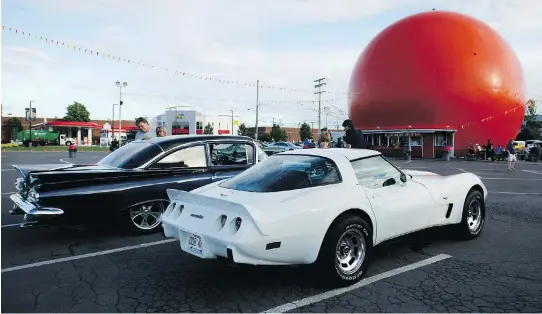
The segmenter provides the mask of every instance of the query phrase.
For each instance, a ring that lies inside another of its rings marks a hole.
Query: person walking
[[[515,170],[515,164],[517,161],[516,153],[513,141],[514,140],[510,139],[506,147],[506,151],[508,152],[508,160],[509,170]]]

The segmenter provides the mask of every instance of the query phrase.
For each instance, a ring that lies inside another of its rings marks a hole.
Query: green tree
[[[536,139],[541,139],[540,132],[540,128],[542,128],[542,123],[539,121],[537,121],[537,100],[529,99],[526,104],[526,111],[523,124],[521,130],[517,135],[516,140],[523,140],[521,141]]]
[[[299,132],[301,140],[303,141],[306,139],[313,139],[312,129],[309,124],[305,123],[303,123],[300,128]]]
[[[70,105],[68,105],[65,117],[64,116],[63,120],[68,121],[89,122],[90,120],[90,114],[85,105],[82,104],[78,102],[74,101],[74,103]]]
[[[286,131],[279,126],[278,124],[274,124],[270,132],[270,137],[276,142],[283,141],[287,141],[288,139],[288,137]]]
[[[238,135],[245,136],[246,136],[247,132],[246,125],[243,123],[239,125],[238,131]]]
[[[202,133],[207,134],[213,134],[213,130],[214,132],[212,125],[209,123],[208,122],[204,129],[204,132]]]
[[[16,117],[9,117],[7,121],[7,126],[9,126],[11,128],[16,128],[20,131],[24,129],[24,128],[22,124],[20,119]]]
[[[272,140],[271,136],[269,132],[264,132],[264,133],[258,136],[258,140],[264,142],[268,142],[272,141]]]

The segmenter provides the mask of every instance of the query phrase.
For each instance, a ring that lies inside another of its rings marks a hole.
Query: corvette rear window
[[[330,160],[326,158],[315,156],[293,155],[274,155],[251,167],[240,174],[220,184],[221,187],[236,190],[250,192],[277,192],[308,188],[324,185],[340,183],[341,179],[339,171],[334,163]]]

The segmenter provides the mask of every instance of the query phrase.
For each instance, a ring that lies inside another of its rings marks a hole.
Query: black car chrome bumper
[[[41,207],[37,206],[30,202],[24,200],[20,194],[13,194],[9,197],[19,209],[20,208],[25,214],[35,216],[47,216],[49,217],[54,216],[58,216],[64,214],[63,210],[57,208],[45,207]]]

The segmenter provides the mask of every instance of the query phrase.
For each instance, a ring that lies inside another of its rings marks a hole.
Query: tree
[[[269,132],[265,132],[261,135],[259,135],[258,140],[262,141],[263,142],[268,142],[272,141],[272,139]]]
[[[306,139],[313,139],[312,129],[309,124],[305,123],[303,123],[300,128],[299,132],[301,140],[303,141]]]
[[[11,127],[12,128],[16,128],[20,131],[24,129],[23,125],[22,124],[20,119],[16,117],[9,117],[7,121],[7,126]]]
[[[62,119],[66,121],[88,122],[90,121],[90,114],[87,109],[86,106],[78,102],[74,101],[74,103],[72,104],[67,106],[66,116]]]
[[[238,135],[245,136],[246,136],[247,132],[246,126],[243,122],[240,126],[239,124],[238,132]]]
[[[274,124],[270,132],[270,137],[276,142],[283,141],[287,141],[288,139],[288,137],[285,130],[281,128],[280,127],[278,124]]]
[[[202,133],[207,134],[213,134],[213,130],[214,132],[212,125],[209,123],[208,122],[204,129],[204,132]]]
[[[516,140],[523,140],[541,139],[540,132],[540,128],[542,128],[542,122],[537,120],[537,100],[529,99],[526,104],[526,111],[523,124],[521,130],[517,135]]]

